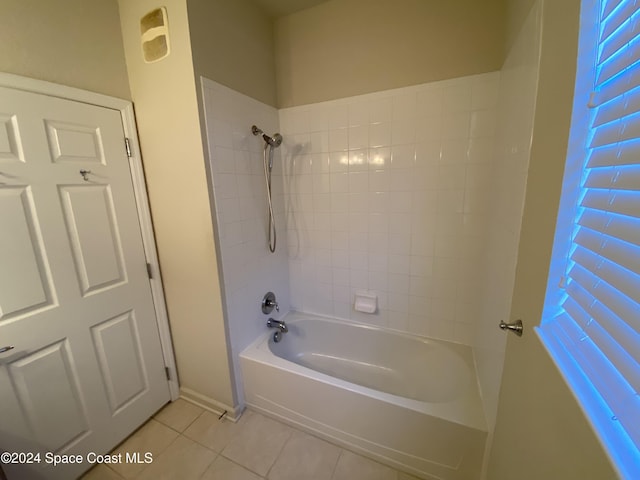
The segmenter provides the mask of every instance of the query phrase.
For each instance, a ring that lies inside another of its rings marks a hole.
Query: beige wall
[[[0,43],[2,50],[0,57],[0,71],[48,81],[130,100],[130,94],[119,21],[117,0],[3,0],[0,9]]]
[[[186,0],[164,0],[163,5],[167,7],[171,47],[171,54],[165,59],[148,65],[142,60],[139,36],[139,18],[159,5],[155,0],[120,0],[120,15],[132,96],[134,101],[151,206],[182,393],[212,406],[218,401],[224,407],[233,406],[233,401],[217,264],[203,153],[187,16]]]
[[[504,7],[503,0],[448,0],[333,0],[315,7],[276,20],[275,27],[276,69],[279,108],[287,107],[462,76],[499,70],[503,60]]]
[[[574,84],[580,0],[553,0],[544,2],[541,64],[532,148],[511,315],[511,319],[523,318],[526,330],[522,339],[510,335],[508,339],[496,429],[487,478],[491,480],[537,480],[541,479],[596,480],[617,478],[604,453],[575,400],[533,330],[541,318],[567,147]]]
[[[194,66],[197,81],[201,75],[272,106],[276,106],[276,84],[274,54],[273,25],[272,19],[260,8],[249,0],[188,0],[188,13]]]

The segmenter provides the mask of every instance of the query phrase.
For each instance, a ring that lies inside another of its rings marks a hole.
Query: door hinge
[[[126,152],[128,158],[131,158],[132,156],[130,143],[128,138],[124,137],[126,138],[124,139]]]
[[[170,375],[170,371],[169,367],[165,367],[165,372],[166,378],[169,382],[170,378],[171,380]]]
[[[152,267],[150,263],[146,263],[146,267],[148,275],[148,278],[151,279],[153,278],[153,272]]]

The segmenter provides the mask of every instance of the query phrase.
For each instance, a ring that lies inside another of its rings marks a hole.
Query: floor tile
[[[183,435],[217,452],[221,452],[235,435],[238,434],[249,415],[249,411],[241,416],[240,420],[236,423],[226,419],[219,420],[217,415],[207,411],[205,411],[184,431]]]
[[[81,477],[81,480],[122,480],[122,477],[105,465],[99,464],[94,467]]]
[[[419,480],[415,477],[397,471],[281,423],[256,412],[246,411],[237,423],[226,420],[218,420],[217,416],[183,400],[179,400],[166,407],[111,453],[140,453],[143,457],[146,452],[153,453],[153,463],[146,465],[130,464],[98,465],[84,475],[81,480],[264,480],[327,480]],[[179,429],[185,430],[182,435],[178,434]]]
[[[153,463],[148,466],[136,480],[194,480],[199,479],[216,457],[216,453],[180,435],[161,455],[154,459]]]
[[[336,467],[332,480],[397,480],[398,472],[388,467],[366,458],[348,451],[343,450]]]
[[[183,432],[204,410],[197,406],[180,398],[174,402],[170,403],[154,416],[156,420],[173,429],[179,432]]]
[[[285,445],[276,462],[269,473],[268,478],[272,480],[330,480],[341,452],[340,448],[303,432],[295,431]]]
[[[262,478],[246,469],[221,456],[219,456],[207,470],[200,480],[262,480]]]
[[[266,475],[278,456],[284,445],[292,433],[292,428],[254,412],[250,413],[237,435],[235,435],[224,449],[222,455],[262,476]]]
[[[123,462],[111,465],[111,468],[126,479],[134,479],[138,475],[148,466],[147,464],[129,463],[125,462],[127,453],[137,453],[144,459],[145,453],[151,453],[155,460],[179,435],[176,431],[151,418],[145,425],[138,430],[124,442],[115,449],[112,453],[117,454],[122,454]]]

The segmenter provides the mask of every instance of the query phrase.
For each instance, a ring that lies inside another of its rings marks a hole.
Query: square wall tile
[[[472,87],[469,81],[465,81],[461,82],[458,82],[450,86],[445,86],[443,89],[443,112],[457,112],[470,111],[472,103]]]
[[[329,131],[329,151],[332,152],[345,151],[349,149],[348,136],[349,130],[345,127],[346,128],[335,129]]]
[[[385,97],[376,97],[369,101],[369,117],[371,125],[372,124],[389,122],[392,120],[393,102],[391,96]]]
[[[393,96],[392,101],[392,119],[394,123],[401,122],[410,122],[414,121],[417,114],[416,102],[417,96],[417,92],[413,89],[406,89],[406,93],[399,93]]]
[[[349,127],[348,132],[348,145],[350,149],[363,149],[369,147],[369,127],[368,123],[361,125],[357,125]]]
[[[335,129],[340,129],[349,127],[348,116],[348,105],[345,103],[338,103],[332,102],[327,106],[328,112],[328,127],[330,130]]]
[[[369,126],[369,121],[370,103],[365,100],[357,101],[353,103],[348,103],[348,121],[350,127],[357,126]]]
[[[389,122],[384,122],[370,125],[369,130],[369,147],[375,148],[387,146],[391,145],[392,134],[391,125],[393,125]]]
[[[417,100],[418,116],[428,116],[437,118],[441,116],[443,109],[443,89],[438,87],[427,87],[420,89],[417,93]]]

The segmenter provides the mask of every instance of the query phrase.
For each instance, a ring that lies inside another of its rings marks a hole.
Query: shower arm
[[[263,140],[271,147],[279,147],[282,142],[282,134],[276,133],[272,136],[267,135],[263,130],[259,128],[254,124],[251,129],[254,136],[262,135]]]

